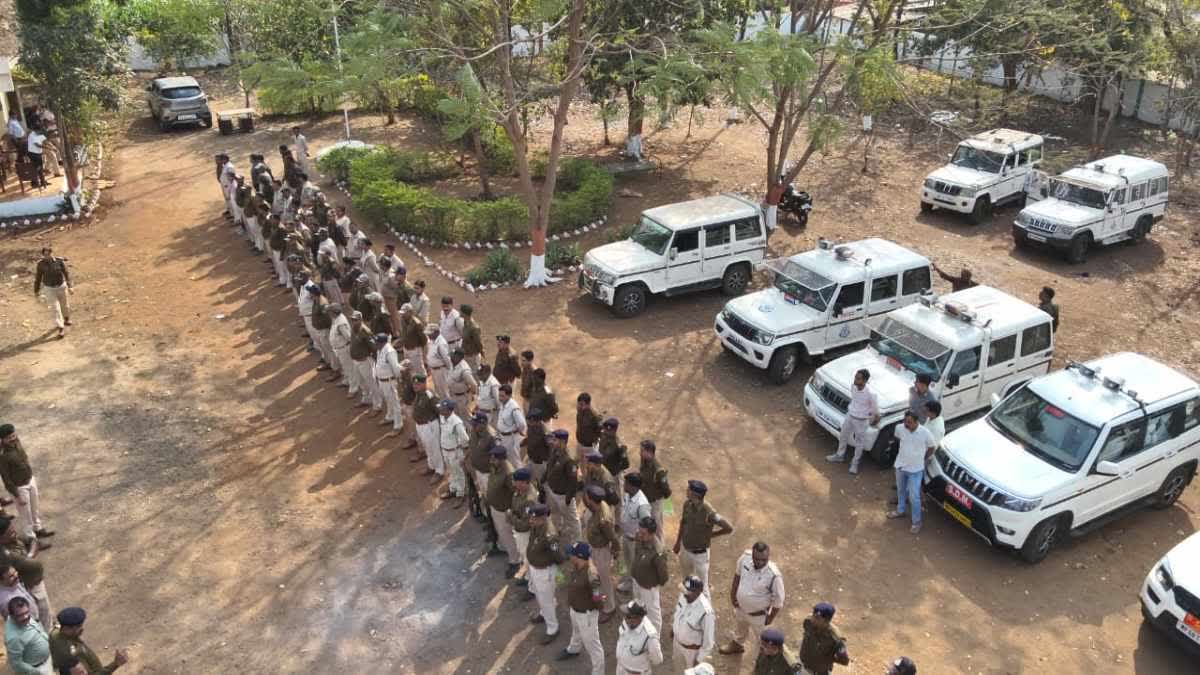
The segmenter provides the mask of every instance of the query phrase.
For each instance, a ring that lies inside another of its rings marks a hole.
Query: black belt
[[[517,431],[507,432],[501,432],[503,431],[499,432],[502,436],[508,436],[517,435],[521,432]]]
[[[698,555],[708,553],[709,549],[707,548],[700,549],[687,549],[689,553],[696,554]]]
[[[395,378],[375,378],[380,382],[386,382],[391,381]]]

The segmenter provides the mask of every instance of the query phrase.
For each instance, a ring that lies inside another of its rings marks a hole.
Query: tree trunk
[[[602,105],[601,110],[601,114],[603,130],[603,143],[606,147],[610,145],[609,126],[609,104],[606,100]]]
[[[1016,91],[1018,85],[1017,72],[1017,61],[1010,59],[1002,59],[1003,83],[1003,88],[1006,93],[1010,93]]]
[[[486,157],[482,143],[481,135],[478,129],[475,129],[470,132],[470,139],[475,157],[482,193],[481,195],[483,199],[491,199],[493,196],[490,189],[489,172]]]
[[[68,122],[61,114],[58,119],[60,139],[62,149],[62,159],[67,179],[68,195],[73,194],[81,189],[80,178],[75,162],[75,154],[68,130]]]
[[[637,86],[636,82],[625,83],[625,90],[629,107],[628,111],[627,130],[627,136],[639,136],[643,134],[645,108],[645,101],[636,91]]]
[[[1124,77],[1117,77],[1114,84],[1116,97],[1114,104],[1110,109],[1099,137],[1097,140],[1097,151],[1101,153],[1107,144],[1107,139],[1109,135],[1114,121],[1116,117],[1121,111],[1123,107],[1124,97]]]
[[[1090,125],[1090,142],[1089,159],[1094,159],[1098,156],[1096,146],[1099,136],[1099,127],[1102,110],[1103,99],[1108,85],[1106,84],[1092,88],[1095,99],[1093,103],[1092,117]]]

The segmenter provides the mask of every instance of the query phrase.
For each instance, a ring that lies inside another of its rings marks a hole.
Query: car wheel
[[[981,224],[990,218],[992,211],[992,205],[990,197],[986,196],[978,198],[968,220],[977,225]]]
[[[1173,505],[1179,498],[1190,482],[1194,471],[1194,467],[1188,466],[1176,468],[1167,476],[1159,490],[1155,495],[1152,504],[1153,508],[1160,509],[1166,509]]]
[[[920,210],[923,212],[931,212],[935,206],[932,203],[921,201],[920,204]]]
[[[212,128],[213,124],[213,120],[210,114],[202,118],[202,123],[205,128]]]
[[[742,294],[749,283],[750,277],[750,271],[748,266],[744,264],[735,264],[726,269],[722,281],[722,292],[728,296],[736,296]]]
[[[1028,194],[1025,192],[1023,190],[1015,202],[1018,209],[1024,209],[1028,202]]]
[[[1086,262],[1092,242],[1091,234],[1085,233],[1076,236],[1071,242],[1067,250],[1066,257],[1067,261],[1072,264],[1081,264]]]
[[[894,457],[892,450],[894,435],[894,425],[890,425],[880,431],[872,448],[870,454],[872,459],[881,467],[886,468],[893,463]]]
[[[165,119],[159,119],[158,125],[161,132],[165,133],[169,131],[170,126]]]
[[[1152,220],[1142,216],[1135,224],[1130,234],[1130,242],[1133,244],[1139,244],[1144,242],[1152,226]]]
[[[1014,234],[1013,236],[1014,246],[1019,249],[1026,249],[1030,248],[1029,242],[1027,238],[1020,234]]]
[[[641,313],[645,307],[646,301],[645,289],[635,284],[629,284],[619,288],[615,294],[612,309],[613,313],[622,318],[631,318]]]
[[[1065,532],[1066,522],[1062,517],[1056,516],[1041,522],[1031,531],[1020,550],[1020,556],[1026,562],[1032,564],[1038,563],[1045,559]]]
[[[801,351],[795,347],[790,346],[777,349],[771,358],[768,368],[768,377],[772,383],[779,385],[785,384],[792,378],[801,359]]]

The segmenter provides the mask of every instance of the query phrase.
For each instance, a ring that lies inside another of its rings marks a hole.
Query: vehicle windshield
[[[1075,472],[1083,465],[1092,449],[1100,430],[1079,420],[1053,405],[1026,386],[1006,399],[988,415],[989,423],[1000,432],[1020,444],[1028,452],[1065,471]]]
[[[922,374],[927,375],[934,381],[938,381],[951,356],[950,348],[913,328],[890,317],[885,316],[872,327],[869,346],[882,356],[896,361],[905,369],[918,375]]]
[[[175,100],[180,99],[192,98],[200,96],[203,93],[199,87],[186,86],[161,90],[161,97]]]
[[[1001,171],[1006,155],[979,149],[966,145],[959,145],[951,161],[953,165],[995,174]]]
[[[1060,200],[1103,211],[1107,202],[1107,193],[1099,189],[1084,186],[1058,179],[1051,180],[1050,195]]]
[[[836,290],[835,282],[789,259],[768,261],[765,266],[774,272],[773,286],[782,292],[787,300],[808,306],[820,312],[825,312]]]
[[[663,255],[671,237],[671,231],[667,228],[646,216],[642,216],[640,221],[629,237],[635,242],[657,255]]]

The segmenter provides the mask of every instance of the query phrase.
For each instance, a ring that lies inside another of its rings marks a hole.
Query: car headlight
[[[1035,510],[1042,502],[1041,498],[1029,500],[1009,495],[1006,495],[1000,505],[1004,509],[1020,512],[1027,512]]]
[[[1075,232],[1077,228],[1073,226],[1060,225],[1056,228],[1056,232],[1064,237],[1071,237]]]
[[[1154,571],[1155,578],[1165,591],[1171,591],[1175,585],[1166,562],[1166,560],[1157,566]]]
[[[963,197],[974,197],[978,190],[975,188],[966,187],[962,187],[960,190],[959,195]]]
[[[765,346],[768,346],[772,344],[776,336],[773,334],[762,331],[755,331],[754,337],[756,342]]]
[[[934,189],[935,181],[930,178],[925,179],[923,184],[925,188]]]

